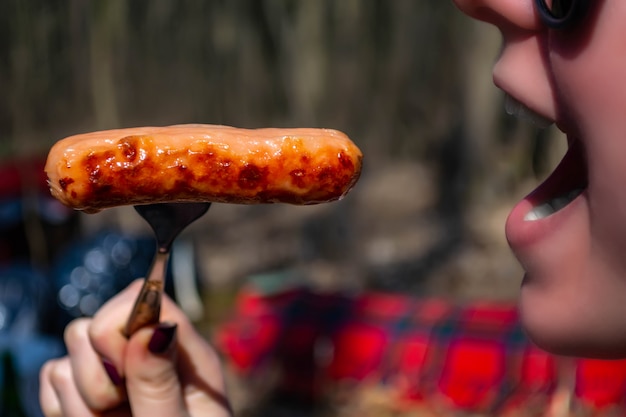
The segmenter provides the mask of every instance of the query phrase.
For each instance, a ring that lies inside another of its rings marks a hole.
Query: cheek
[[[602,68],[602,65],[591,65],[598,60],[592,59],[578,59],[574,61],[570,61],[558,56],[553,56],[551,60],[551,67],[557,105],[557,118],[569,133],[584,139],[600,136],[604,137],[607,133],[614,132],[618,129],[622,130],[625,125],[623,116],[626,103],[626,86],[616,84],[616,73],[620,73],[614,68]],[[626,67],[625,67],[622,74],[626,74]],[[591,145],[587,140],[586,145]]]
[[[626,80],[626,53],[623,59],[611,66],[590,65],[586,62],[570,62],[554,59],[553,68],[559,80],[556,84],[559,101],[559,108],[568,132],[583,142],[587,159],[589,206],[588,221],[590,246],[593,252],[588,255],[593,259],[602,260],[617,278],[626,280],[626,257],[623,252],[626,247],[626,83],[615,82],[618,72],[623,73]]]
[[[619,161],[612,161],[608,158],[614,157],[615,154],[605,156],[603,169],[597,169],[591,181],[590,197],[590,236],[592,247],[590,258],[596,263],[604,268],[603,274],[621,283],[626,282],[626,255],[624,251],[626,247],[626,164]],[[623,299],[626,300],[626,292],[623,292]]]
[[[626,26],[623,21],[626,17],[626,2],[599,2],[581,30],[569,33],[554,31],[550,33],[547,39],[547,64],[550,69],[561,118],[564,119],[570,129],[574,128],[588,134],[601,132],[603,128],[613,132],[625,132],[626,121],[624,116],[626,107]]]

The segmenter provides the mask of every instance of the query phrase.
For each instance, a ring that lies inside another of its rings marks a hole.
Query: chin
[[[626,359],[626,346],[622,345],[616,345],[598,344],[588,338],[573,339],[569,338],[562,338],[557,335],[544,332],[536,327],[531,325],[524,324],[524,328],[529,337],[537,347],[557,356],[610,360]]]
[[[563,302],[554,302],[564,297],[551,296],[541,289],[527,288],[523,285],[519,303],[520,319],[525,332],[531,341],[543,350],[559,356],[571,356],[585,358],[608,359],[626,359],[626,329],[620,329],[618,324],[609,320],[601,320],[600,315],[590,314],[585,314],[584,308],[578,308],[574,305],[565,306]]]

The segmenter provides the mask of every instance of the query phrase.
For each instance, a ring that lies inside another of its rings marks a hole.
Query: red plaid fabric
[[[252,291],[244,291],[238,297],[234,312],[235,320],[223,324],[219,332],[218,340],[224,351],[235,368],[245,372],[252,372],[266,360],[270,360],[275,353],[278,339],[285,325],[281,312],[296,299],[298,292],[286,292],[270,297],[264,297]]]
[[[626,392],[626,360],[605,361],[601,360],[581,359],[577,361],[575,384],[575,395],[579,402],[588,407],[599,409],[618,406],[624,406],[624,399]]]
[[[551,397],[557,387],[558,372],[557,371],[557,361],[555,357],[529,343],[527,343],[518,356],[508,361],[510,366],[509,371],[515,375],[519,375],[517,382],[510,394],[504,401],[502,408],[504,415],[506,411],[513,410],[517,410],[521,408],[546,408],[550,402]]]
[[[279,367],[282,377],[279,389],[290,395],[313,399],[318,397],[323,387],[334,381],[375,381],[395,388],[401,401],[434,404],[439,407],[494,413],[524,407],[529,404],[547,406],[557,386],[557,359],[530,343],[521,330],[515,305],[507,303],[474,303],[466,305],[455,305],[442,300],[413,298],[401,295],[376,293],[352,294],[317,293],[302,287],[264,297],[249,288],[240,293],[232,319],[222,325],[217,333],[217,344],[228,360],[240,373],[253,377],[256,371],[271,363]],[[598,408],[613,406],[622,407],[626,386],[626,361],[593,361],[580,359],[575,362],[576,370],[573,396],[587,407]]]

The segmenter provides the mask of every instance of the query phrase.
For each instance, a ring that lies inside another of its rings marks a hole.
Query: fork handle
[[[154,261],[139,293],[125,327],[123,333],[126,338],[130,338],[136,331],[143,327],[159,323],[161,302],[164,286],[166,270],[169,257],[169,252],[165,252],[157,251]]]

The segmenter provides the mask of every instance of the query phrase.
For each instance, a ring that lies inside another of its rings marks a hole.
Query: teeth
[[[508,114],[530,122],[536,126],[537,128],[544,129],[548,127],[552,124],[551,120],[544,117],[533,111],[514,98],[508,94],[505,94],[505,110]]]
[[[560,210],[566,206],[584,191],[582,187],[571,191],[566,194],[554,198],[533,208],[530,212],[528,212],[524,218],[525,221],[533,221],[542,219]]]

